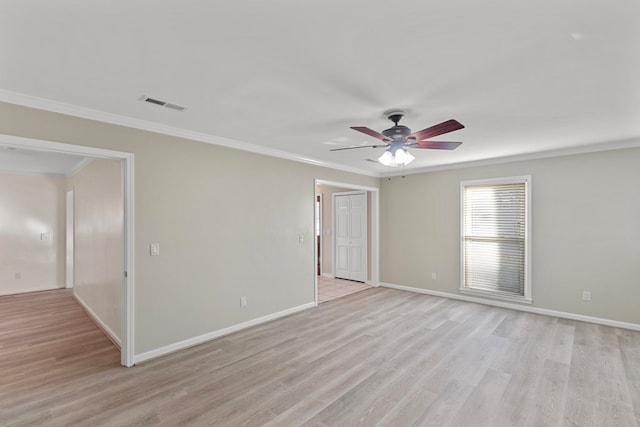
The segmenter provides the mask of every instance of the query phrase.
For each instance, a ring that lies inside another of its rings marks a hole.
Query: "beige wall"
[[[533,306],[553,310],[640,324],[640,288],[638,280],[640,272],[640,148],[628,149],[419,174],[381,181],[381,282],[457,294],[460,283],[460,182],[464,180],[525,175],[532,175],[532,276]],[[582,290],[592,291],[592,301],[582,301]],[[437,280],[431,280],[431,272],[437,272]]]
[[[121,161],[96,159],[87,164],[70,179],[68,184],[74,191],[74,293],[99,319],[117,341],[121,341],[121,319],[123,268],[123,205]]]
[[[53,177],[32,175],[0,174],[0,294],[8,294],[50,289],[64,287],[65,258],[64,254],[65,234],[65,179],[61,177]],[[51,239],[41,240],[41,233],[50,233]]]
[[[0,103],[0,133],[129,152],[135,154],[135,265],[136,277],[135,300],[135,354],[145,352],[263,316],[313,302],[315,277],[314,242],[314,179],[342,182],[377,188],[378,179],[143,131],[6,104]],[[150,242],[160,242],[161,255],[156,257],[149,256]],[[247,296],[247,306],[240,309],[239,296]],[[301,245],[298,240],[299,233],[306,237]],[[273,188],[287,189],[274,194]]]
[[[640,203],[637,185],[640,180],[640,148],[414,175],[387,181],[153,133],[11,105],[0,103],[0,133],[135,153],[135,341],[138,354],[313,301],[315,266],[313,243],[314,179],[374,187],[381,186],[381,279],[385,282],[455,293],[459,285],[459,180],[531,174],[533,178],[533,288],[534,306],[640,324],[638,311],[640,266],[638,259]],[[161,256],[149,257],[149,243],[160,242]],[[580,297],[583,289],[592,290],[592,302],[583,302]],[[247,296],[248,306],[239,307],[239,296]],[[438,280],[430,280],[430,272],[438,272]],[[275,196],[272,188],[287,188]],[[298,243],[298,234],[305,235],[304,244]]]

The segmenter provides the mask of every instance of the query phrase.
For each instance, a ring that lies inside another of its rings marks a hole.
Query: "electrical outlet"
[[[589,291],[583,291],[582,298],[585,301],[591,301],[591,292]]]
[[[16,280],[20,280],[21,278],[21,274],[20,272],[16,272],[15,274],[15,278]]]
[[[432,280],[436,280],[437,278],[437,273],[433,272],[432,271],[431,276]]]
[[[246,296],[241,296],[240,299],[240,307],[245,307],[247,304],[247,300]]]

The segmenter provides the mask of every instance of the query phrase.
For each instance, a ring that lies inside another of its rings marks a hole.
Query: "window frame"
[[[530,304],[533,302],[532,295],[531,270],[531,175],[506,177],[460,181],[460,284],[459,293],[468,295],[510,301],[514,302]],[[497,291],[493,291],[470,288],[465,286],[465,228],[464,202],[465,190],[466,186],[488,185],[521,184],[525,184],[525,249],[524,296],[503,294]]]

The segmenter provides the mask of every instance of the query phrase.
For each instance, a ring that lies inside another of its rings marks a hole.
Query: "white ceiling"
[[[640,2],[636,0],[543,0],[533,1],[415,0],[385,1],[327,0],[314,2],[289,0],[208,2],[204,1],[3,0],[0,9],[0,99],[78,112],[95,110],[107,121],[161,126],[167,133],[195,135],[200,139],[333,165],[374,175],[389,172],[388,168],[365,160],[379,157],[381,148],[331,152],[329,148],[376,143],[373,139],[352,130],[348,126],[368,126],[380,132],[391,124],[382,117],[385,110],[402,107],[408,113],[403,123],[415,131],[454,117],[467,128],[435,139],[464,142],[456,151],[412,150],[417,159],[408,169],[421,169],[508,156],[525,156],[552,150],[587,150],[591,144],[613,146],[640,138]],[[188,107],[183,113],[138,101],[142,94]]]

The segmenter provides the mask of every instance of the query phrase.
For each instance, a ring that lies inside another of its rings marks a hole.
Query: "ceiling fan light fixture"
[[[385,166],[389,166],[393,167],[397,166],[394,156],[389,150],[385,150],[385,151],[378,159],[379,162]]]
[[[394,167],[401,165],[405,166],[411,163],[415,158],[412,154],[405,150],[401,148],[397,148],[393,153],[390,148],[387,150],[379,157],[378,161],[385,166]]]
[[[406,151],[406,156],[404,165],[408,165],[409,164],[413,161],[415,160],[415,156],[413,156],[410,152]]]
[[[406,163],[406,157],[407,159],[406,153],[402,148],[398,148],[395,152],[395,160],[397,164],[401,165],[405,165]]]

